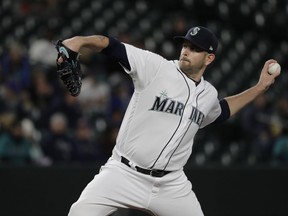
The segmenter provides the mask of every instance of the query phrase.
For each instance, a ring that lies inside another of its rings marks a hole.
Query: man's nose
[[[187,48],[183,48],[182,54],[186,56],[188,55],[189,50]]]

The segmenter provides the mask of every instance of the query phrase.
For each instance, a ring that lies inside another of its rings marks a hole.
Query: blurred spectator
[[[45,26],[44,25],[40,31],[39,36],[39,37],[32,42],[29,49],[29,55],[30,61],[32,65],[39,65],[43,66],[48,69],[47,70],[56,68],[56,62],[57,50],[55,49],[55,45],[51,42],[56,39],[55,38],[55,33],[53,28]],[[45,53],[45,56],[42,55]]]
[[[5,127],[0,136],[0,162],[5,163],[7,163],[15,165],[23,165],[31,163],[32,158],[31,157],[30,153],[30,148],[31,144],[29,140],[24,137],[21,125],[19,120],[17,120],[16,116],[10,113],[6,113],[3,115],[7,115],[10,117],[8,118],[1,119],[5,121],[0,125],[5,125]]]
[[[10,111],[15,113],[19,118],[19,119],[28,118],[34,119],[35,117],[35,109],[33,101],[31,100],[31,96],[29,91],[28,90],[24,90],[20,91],[15,87],[16,86],[11,84],[8,84],[0,86],[0,114],[3,112]]]
[[[19,92],[16,86],[12,84],[6,84],[1,86],[0,87],[1,91],[0,92],[0,113],[2,112],[11,111],[15,111],[16,113],[17,108],[19,105],[19,95],[21,92],[20,90]]]
[[[77,156],[76,160],[79,162],[88,162],[103,161],[109,159],[102,153],[103,151],[102,146],[99,141],[95,135],[93,128],[88,120],[87,120],[83,118],[78,120],[77,126],[75,130],[75,135],[74,140],[76,144],[77,152]]]
[[[47,113],[48,117],[57,112],[64,113],[65,113],[68,123],[70,129],[75,129],[77,125],[78,120],[84,115],[82,110],[83,108],[79,102],[78,98],[76,97],[71,96],[68,91],[65,89],[58,93],[62,97],[59,97],[55,100],[53,104],[51,104],[49,109],[51,114]]]
[[[266,162],[270,160],[273,140],[271,128],[272,112],[273,108],[269,103],[265,95],[261,95],[261,96],[257,98],[254,102],[243,111],[242,116],[243,136],[244,142],[248,143],[250,155],[247,161],[252,164],[258,162]]]
[[[21,125],[23,133],[23,137],[29,141],[30,145],[30,155],[35,165],[45,166],[49,166],[51,164],[51,160],[47,157],[44,154],[40,145],[41,135],[39,131],[35,128],[33,121],[32,121],[29,119],[24,119],[21,121]]]
[[[187,30],[190,26],[190,25],[187,20],[187,19],[183,14],[179,13],[180,14],[174,15],[173,22],[173,28],[171,33],[171,37],[174,37],[176,35],[185,35],[187,31]]]
[[[275,141],[272,152],[272,158],[273,162],[280,163],[287,163],[288,161],[288,99],[286,94],[281,95],[281,96],[276,104],[275,111],[276,109],[276,114],[274,114],[277,118],[275,122],[279,124],[274,124],[274,131]]]
[[[288,97],[287,93],[283,92],[283,94],[278,98],[277,99],[275,110],[275,114],[273,115],[277,115],[279,117],[279,121],[280,121],[283,128],[283,131],[287,131],[288,129]]]
[[[30,83],[30,64],[27,53],[26,54],[25,48],[21,43],[16,41],[12,41],[9,45],[8,43],[7,52],[4,52],[2,59],[1,57],[0,68],[0,83],[1,83],[12,86],[16,91],[20,91],[28,87]]]
[[[287,129],[283,129],[283,130],[280,136],[276,138],[276,140],[273,147],[272,154],[272,162],[277,163],[287,163],[288,161],[288,133]]]
[[[35,111],[35,122],[35,126],[41,129],[42,128],[48,128],[49,126],[49,119],[55,104],[59,101],[59,97],[61,97],[61,93],[56,92],[56,87],[48,80],[47,75],[47,74],[43,68],[39,67],[38,67],[34,69],[32,79],[32,84],[29,89],[29,93],[33,102],[33,106],[35,107],[34,113]]]
[[[22,119],[27,118],[33,120],[34,122],[37,118],[37,115],[38,113],[35,108],[33,102],[31,98],[31,96],[27,90],[20,92],[20,93],[17,98],[19,102],[17,108],[17,114],[21,120]]]
[[[89,76],[84,79],[83,78],[81,94],[78,97],[78,99],[83,109],[83,110],[87,115],[94,116],[100,113],[105,113],[107,112],[107,108],[110,100],[110,88],[107,82],[101,77],[94,74],[90,74]]]
[[[42,140],[41,144],[45,155],[51,159],[52,161],[56,163],[71,162],[76,159],[76,148],[72,133],[69,130],[68,124],[66,116],[62,113],[54,113],[49,120],[50,126],[48,130],[43,133]]]

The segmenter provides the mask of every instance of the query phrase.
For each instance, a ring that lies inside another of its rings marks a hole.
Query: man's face
[[[190,42],[189,41],[185,41],[184,40],[183,45],[179,59],[179,66],[181,70],[185,73],[193,74],[197,73],[201,70],[206,66],[206,58],[208,54],[207,52],[197,47]]]

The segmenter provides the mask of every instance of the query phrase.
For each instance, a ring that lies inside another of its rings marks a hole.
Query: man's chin
[[[183,71],[185,71],[185,69],[189,68],[189,62],[185,61],[180,61],[179,64],[179,68]]]

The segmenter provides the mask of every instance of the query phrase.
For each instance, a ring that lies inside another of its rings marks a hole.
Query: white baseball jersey
[[[123,156],[140,167],[158,169],[171,171],[181,169],[186,163],[192,151],[193,141],[195,135],[199,128],[202,128],[211,123],[220,115],[221,110],[216,89],[202,77],[201,81],[198,85],[191,79],[184,74],[179,68],[178,61],[169,61],[154,53],[134,47],[128,44],[124,44],[126,48],[127,56],[132,70],[123,69],[132,77],[135,88],[134,92],[126,112],[121,126],[113,152],[113,156],[116,158]]]

